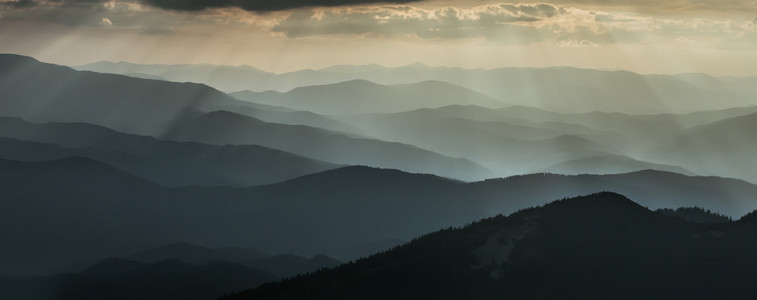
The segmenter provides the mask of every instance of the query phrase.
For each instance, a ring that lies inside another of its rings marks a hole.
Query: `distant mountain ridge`
[[[454,104],[463,105],[475,105],[496,108],[506,106],[506,104],[483,94],[462,87],[439,81],[422,81],[415,83],[387,86],[374,83],[366,80],[355,79],[347,81],[331,84],[298,87],[284,93],[269,92],[257,93],[248,91],[231,93],[236,98],[257,103],[274,105],[309,111],[327,115],[344,115],[366,113],[378,113],[399,112],[423,108],[436,108]]]
[[[717,78],[702,74],[646,75],[616,70],[594,70],[566,67],[530,68],[469,69],[440,67],[431,67],[419,64],[393,68],[374,66],[336,66],[319,70],[303,70],[281,74],[263,73],[259,71],[241,72],[238,67],[214,66],[221,72],[235,73],[234,77],[211,77],[206,71],[189,74],[183,66],[160,66],[165,68],[185,71],[173,78],[166,75],[168,70],[150,73],[173,81],[188,81],[205,83],[228,92],[247,90],[259,91],[274,90],[282,92],[303,86],[331,84],[356,79],[361,79],[385,85],[407,84],[428,80],[440,81],[468,88],[489,96],[502,102],[520,105],[528,105],[554,111],[578,113],[596,110],[607,112],[643,113],[686,112],[723,109],[750,105],[749,99],[757,95],[757,89],[749,86],[747,79]],[[123,73],[125,69],[101,64],[83,65],[76,68],[103,72]],[[129,70],[143,72],[151,66],[131,64]]]

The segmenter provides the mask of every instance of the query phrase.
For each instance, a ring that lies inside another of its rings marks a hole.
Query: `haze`
[[[0,299],[255,299],[580,298],[737,298],[754,299],[757,261],[748,253],[757,246],[757,4],[754,0],[601,1],[595,0],[507,3],[483,1],[263,0],[0,0]]]

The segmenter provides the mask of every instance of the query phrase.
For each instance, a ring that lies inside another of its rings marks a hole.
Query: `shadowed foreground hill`
[[[755,235],[757,228],[747,220],[722,224],[697,224],[650,211],[620,195],[607,192],[550,203],[545,206],[520,211],[507,217],[499,216],[483,220],[459,229],[447,229],[426,235],[402,246],[340,267],[261,286],[223,299],[471,299],[494,298],[539,299],[589,299],[710,298],[715,299],[754,298],[757,294],[755,286],[757,261],[752,254],[757,242]]]
[[[267,272],[251,269],[241,265],[224,262],[213,262],[201,265],[194,265],[178,261],[167,260],[148,264],[116,258],[109,258],[81,272],[54,276],[6,279],[0,278],[0,295],[6,299],[199,299],[211,299],[223,293],[253,287],[265,282],[279,278]]]

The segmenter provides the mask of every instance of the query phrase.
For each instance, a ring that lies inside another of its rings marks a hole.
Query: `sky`
[[[0,0],[0,53],[13,53],[31,56],[43,61],[67,65],[78,65],[104,60],[156,64],[206,63],[229,65],[248,65],[268,71],[279,73],[303,69],[315,69],[342,64],[378,64],[391,67],[419,63],[435,66],[474,68],[569,66],[599,69],[624,69],[642,73],[682,73],[701,72],[719,76],[757,76],[757,0],[671,0],[570,0],[509,2],[476,0],[460,1],[441,0],[376,2],[372,0],[308,0],[280,1],[244,0]]]

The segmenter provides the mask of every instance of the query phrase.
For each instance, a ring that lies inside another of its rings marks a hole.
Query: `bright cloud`
[[[722,38],[743,35],[754,30],[749,20],[708,19],[702,18],[675,19],[640,15],[634,13],[598,11],[542,3],[534,4],[503,4],[485,5],[468,8],[447,7],[428,9],[409,6],[355,7],[332,9],[317,9],[296,11],[272,27],[271,31],[292,38],[325,35],[346,35],[379,38],[396,38],[407,37],[425,39],[474,39],[483,38],[491,42],[520,43],[552,42],[565,45],[590,45],[647,41],[657,42],[661,39],[674,39],[683,36],[691,38]]]
[[[288,70],[319,67],[343,63],[357,64],[376,63],[391,65],[419,62],[431,64],[470,67],[567,65],[596,68],[624,68],[647,72],[688,72],[700,70],[721,74],[757,74],[757,5],[755,0],[602,1],[598,0],[554,0],[544,4],[542,0],[525,0],[521,3],[499,3],[488,0],[460,0],[394,1],[390,4],[359,0],[333,1],[332,5],[313,7],[318,1],[285,1],[278,4],[240,0],[215,2],[200,1],[197,7],[180,1],[112,0],[0,0],[0,52],[27,54],[47,61],[84,63],[102,59],[161,62],[207,62],[267,66],[272,70]]]

